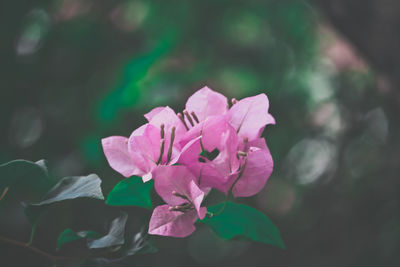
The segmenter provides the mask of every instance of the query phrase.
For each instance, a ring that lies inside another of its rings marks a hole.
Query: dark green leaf
[[[6,187],[11,187],[17,183],[23,181],[34,186],[40,185],[44,180],[48,180],[48,174],[45,160],[41,160],[37,162],[33,162],[25,160],[14,160],[1,165],[0,166],[0,193],[3,192]]]
[[[108,234],[98,239],[90,240],[88,242],[88,247],[92,249],[106,248],[107,247],[116,246],[124,244],[125,225],[128,217],[127,214],[122,214],[121,216],[115,219],[111,222]]]
[[[78,240],[90,238],[94,239],[95,238],[99,238],[101,235],[99,233],[92,231],[84,231],[76,232],[70,229],[65,229],[59,236],[57,242],[57,250],[61,248],[64,245],[71,242]]]
[[[37,227],[38,222],[40,218],[46,211],[45,209],[39,206],[32,206],[25,203],[22,203],[24,210],[25,215],[30,223],[31,223],[33,228]]]
[[[30,204],[22,203],[25,207],[24,212],[28,219],[32,225],[36,225],[39,218],[46,209],[45,208],[46,205],[65,200],[69,200],[79,198],[92,198],[97,199],[104,200],[100,185],[101,181],[99,177],[95,174],[91,174],[87,176],[82,176],[66,177],[61,179],[44,197],[41,202]]]
[[[236,237],[242,237],[247,239],[277,246],[281,248],[285,248],[283,241],[277,228],[266,215],[246,205],[228,202],[225,208],[221,214],[214,216],[210,218],[206,218],[200,222],[208,224],[221,238],[229,239]],[[208,207],[208,211],[212,213],[216,213],[223,208],[224,203],[220,203],[220,204]]]
[[[80,176],[66,177],[61,179],[45,196],[41,202],[32,205],[39,206],[49,204],[65,200],[80,198],[84,197],[98,199],[103,200],[104,198],[101,189],[101,181],[99,177],[95,174],[91,174],[87,176]]]
[[[153,186],[153,181],[143,183],[140,177],[135,176],[130,178],[123,180],[117,184],[109,194],[106,201],[107,205],[118,206],[136,206],[151,209],[152,207],[150,192]]]

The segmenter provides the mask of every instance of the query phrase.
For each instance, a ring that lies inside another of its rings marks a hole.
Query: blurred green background
[[[399,266],[400,233],[399,130],[400,98],[398,92],[400,64],[398,49],[400,44],[399,25],[400,4],[395,1],[300,1],[296,0],[228,1],[60,0],[27,1],[2,0],[0,4],[0,147],[0,164],[18,158],[32,160],[47,159],[52,171],[58,177],[96,172],[103,180],[103,189],[106,194],[122,177],[108,166],[102,151],[100,139],[112,135],[128,135],[146,120],[142,115],[157,105],[169,105],[178,112],[183,109],[187,97],[205,85],[230,97],[241,98],[264,92],[268,95],[277,124],[266,128],[265,136],[275,161],[275,169],[266,187],[260,194],[245,201],[268,215],[279,228],[287,247],[285,251],[262,244],[222,240],[209,230],[200,226],[194,235],[186,239],[157,238],[159,253],[135,257],[127,263],[114,263],[114,266],[218,266],[225,264],[232,266]],[[85,216],[101,216],[102,209],[93,205],[89,214],[84,210],[77,216],[69,206],[38,228],[36,245],[48,251],[54,251],[57,235],[68,225],[85,225]],[[0,234],[22,240],[29,239],[30,225],[24,218],[22,206],[11,197],[0,203]],[[48,262],[28,251],[0,243],[1,266],[47,266]],[[139,222],[143,211],[132,210]]]

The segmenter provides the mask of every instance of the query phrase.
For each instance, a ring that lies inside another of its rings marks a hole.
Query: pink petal
[[[144,134],[145,129],[146,129],[148,124],[145,124],[141,126],[135,130],[131,133],[131,136],[140,136]]]
[[[120,136],[112,136],[107,138],[102,139],[102,144],[104,153],[107,159],[110,166],[115,170],[123,175],[123,176],[128,177],[132,176],[132,175],[140,173],[140,171],[134,164],[130,155],[128,151],[128,138]]]
[[[226,116],[213,116],[205,121],[201,132],[202,138],[202,142],[204,149],[210,152],[217,148],[220,150],[225,148],[226,144],[226,135],[229,134],[234,138],[232,135],[236,133],[231,134],[227,132],[231,131],[236,132],[230,125],[227,120]]]
[[[183,124],[175,112],[171,108],[167,106],[168,107],[162,107],[156,108],[149,112],[145,117],[151,118],[149,124],[156,126],[159,130],[159,135],[160,133],[161,125],[164,125],[165,141],[165,151],[162,163],[166,163],[167,159],[168,150],[171,142],[171,138],[172,128],[175,127],[175,133],[174,140],[172,148],[172,155],[171,160],[168,164],[173,164],[176,160],[176,158],[179,154],[180,148],[181,150],[180,140],[186,132],[186,130]]]
[[[229,189],[233,182],[235,177],[238,175],[234,174],[221,174],[217,169],[215,165],[211,162],[207,163],[202,163],[201,168],[200,174],[201,172],[200,182],[199,182],[201,187],[208,188],[214,188],[226,194],[227,194]]]
[[[189,98],[186,103],[186,109],[189,113],[194,112],[200,121],[204,121],[208,117],[214,115],[221,115],[226,113],[228,109],[228,105],[227,98],[221,94],[216,92],[206,86],[199,90],[191,96]]]
[[[172,206],[179,205],[191,201],[199,214],[200,214],[200,206],[202,201],[204,197],[204,192],[196,185],[195,178],[191,172],[184,166],[158,166],[153,172],[153,178],[155,181],[155,190],[165,202]],[[173,192],[175,192],[186,197],[187,200],[181,197],[174,195]]]
[[[265,140],[260,138],[257,141],[260,147],[251,146],[248,151],[247,161],[245,167],[244,172],[235,185],[232,192],[235,197],[248,197],[257,194],[265,185],[267,181],[273,170],[273,162],[272,157],[265,143]]]
[[[199,124],[192,128],[181,138],[180,143],[183,148],[188,142],[202,135],[202,144],[204,149],[210,152],[216,148],[221,148],[226,144],[222,144],[221,137],[223,133],[229,130],[228,128],[234,129],[230,125],[227,120],[226,116],[209,116],[206,120],[199,123]]]
[[[199,156],[202,150],[201,147],[201,136],[198,136],[198,137],[194,139],[189,142],[182,148],[181,152],[177,161],[179,164],[187,166],[192,165],[198,162]],[[195,176],[198,177],[198,175],[196,172]]]
[[[154,117],[163,110],[164,110],[165,107],[157,107],[155,108],[154,108],[149,112],[144,115],[145,118],[150,122],[153,118]]]
[[[184,165],[196,176],[199,187],[204,191],[212,187],[226,193],[232,183],[232,175],[236,172],[239,167],[239,161],[236,156],[238,143],[236,132],[229,124],[222,126],[218,122],[215,126],[216,131],[212,131],[213,127],[205,126],[203,134],[205,136],[200,136],[188,142],[182,150],[179,158],[178,163]],[[200,162],[199,158],[202,150],[199,142],[203,141],[204,147],[211,151],[217,148],[219,151],[219,155],[212,161]],[[225,130],[225,132],[216,128],[220,128]],[[206,120],[205,125],[209,119]]]
[[[194,224],[198,217],[197,213],[193,210],[185,213],[177,211],[169,211],[170,205],[163,205],[161,206],[157,206],[154,210],[150,220],[148,233],[154,235],[168,236],[175,237],[184,237],[188,236],[193,233],[195,229]]]
[[[232,106],[228,113],[229,121],[232,126],[237,130],[238,134],[241,138],[246,138],[246,137],[250,140],[252,140],[259,137],[263,128],[264,127],[269,124],[275,124],[275,120],[272,115],[268,113],[269,105],[269,100],[265,94],[260,94],[255,96],[242,99],[239,102]]]
[[[168,140],[169,143],[172,127],[175,127],[175,141],[174,143],[178,144],[180,136],[187,132],[183,124],[175,112],[171,108],[167,106],[168,107],[160,108],[156,108],[156,110],[153,109],[150,113],[146,114],[150,119],[149,123],[157,127],[158,129],[163,123],[165,127],[165,136],[167,142]]]
[[[239,161],[237,157],[238,145],[239,147],[238,137],[234,128],[227,123],[224,127],[224,131],[219,133],[219,139],[213,136],[212,128],[208,129],[205,129],[203,139],[202,139],[206,147],[209,143],[208,139],[209,140],[214,140],[214,142],[218,143],[217,147],[219,151],[219,154],[213,161],[214,164],[219,171],[221,173],[227,176],[235,172],[239,167]]]
[[[128,145],[128,150],[135,165],[145,174],[151,171],[155,166],[160,153],[161,140],[160,131],[157,127],[149,124],[146,124],[142,131],[142,135],[136,135],[137,133],[135,130],[129,138]]]

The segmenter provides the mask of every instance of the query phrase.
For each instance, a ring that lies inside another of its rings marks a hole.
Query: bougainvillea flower
[[[235,197],[248,197],[256,194],[262,190],[273,170],[273,161],[265,140],[260,137],[265,126],[269,124],[275,124],[275,120],[269,112],[269,102],[267,96],[263,94],[245,98],[239,101],[232,99],[232,106],[229,110],[227,98],[205,86],[188,98],[184,112],[176,114],[170,107],[158,107],[145,114],[148,123],[133,131],[129,138],[118,136],[109,137],[102,140],[104,152],[111,167],[127,177],[134,175],[141,176],[144,182],[154,178],[156,191],[166,204],[156,207],[153,211],[148,230],[150,234],[177,237],[185,237],[191,234],[195,229],[194,224],[198,218],[203,219],[206,213],[206,208],[201,206],[205,195],[209,193],[211,189],[216,189],[226,194],[231,193]]]
[[[182,123],[173,110],[168,107],[154,109],[145,115],[149,122],[135,130],[129,138],[114,136],[102,139],[103,149],[107,159],[111,167],[126,177],[134,175],[141,176],[144,182],[149,181],[152,177],[152,170],[159,165],[171,165],[175,163],[180,149],[179,138],[186,132]]]
[[[155,190],[167,204],[156,207],[153,212],[149,225],[149,234],[178,237],[184,237],[189,235],[195,230],[194,223],[198,218],[203,219],[206,213],[206,208],[201,206],[204,196],[204,192],[199,188],[193,175],[185,166],[159,166],[153,172],[155,183]]]
[[[210,119],[210,123],[206,120],[202,128],[202,134],[186,144],[181,153],[177,162],[186,166],[198,179],[198,183],[201,189],[206,190],[210,188],[214,188],[226,194],[231,190],[235,197],[240,197],[251,196],[257,193],[263,188],[273,169],[273,163],[272,158],[264,139],[260,138],[240,143],[235,129],[228,123],[224,123],[224,117],[214,117]],[[204,152],[213,151],[215,149],[219,152],[214,158],[207,158]],[[195,130],[195,127],[188,132]]]
[[[269,102],[268,97],[264,94],[260,94],[252,97],[248,97],[236,102],[230,109],[227,114],[229,118],[229,122],[236,130],[241,140],[246,139],[250,141],[260,137],[263,130],[266,125],[271,124],[275,124],[275,120],[272,115],[268,113],[269,106]]]

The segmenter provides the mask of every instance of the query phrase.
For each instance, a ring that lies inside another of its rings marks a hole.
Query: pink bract
[[[200,121],[204,121],[207,117],[217,115],[221,115],[225,114],[228,110],[228,102],[226,97],[221,94],[216,92],[205,86],[189,97],[186,103],[186,109],[190,115],[193,111]]]
[[[242,99],[232,106],[228,113],[229,123],[235,128],[237,132],[239,137],[243,138],[247,138],[249,140],[253,140],[261,136],[261,133],[265,126],[269,124],[275,124],[275,120],[272,115],[268,113],[269,105],[269,100],[265,94],[260,94],[255,96]]]

